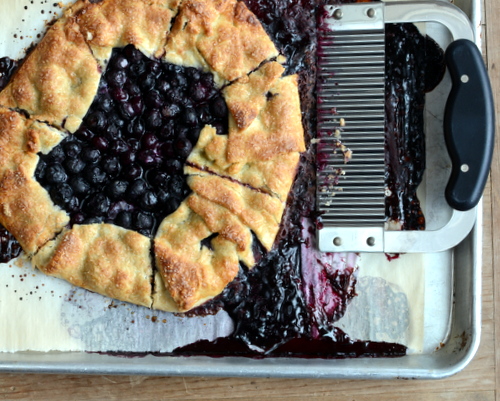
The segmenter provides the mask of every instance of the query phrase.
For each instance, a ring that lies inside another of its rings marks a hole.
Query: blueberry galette
[[[255,249],[272,250],[299,162],[299,154],[305,150],[296,75],[284,75],[286,59],[279,53],[254,14],[240,0],[79,0],[65,11],[18,68],[0,96],[0,223],[14,235],[37,269],[70,283],[117,299],[167,311],[187,311],[218,295],[238,274],[241,263],[250,268],[256,264]]]

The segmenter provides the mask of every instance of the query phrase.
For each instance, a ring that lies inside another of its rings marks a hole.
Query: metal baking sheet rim
[[[200,356],[182,357],[164,357],[151,355],[129,357],[117,356],[95,353],[73,352],[21,352],[0,354],[0,372],[11,373],[91,374],[120,375],[183,376],[269,377],[284,378],[390,379],[442,379],[453,375],[464,369],[471,361],[479,348],[481,329],[481,282],[483,219],[481,202],[477,208],[477,218],[474,228],[466,239],[453,250],[454,256],[453,270],[461,273],[453,275],[455,292],[465,294],[462,298],[455,298],[451,330],[447,342],[433,353],[392,358],[309,359],[299,358],[277,358],[255,359],[240,357],[213,358]],[[470,16],[475,30],[476,44],[481,47],[481,34],[482,0],[465,0],[460,2],[469,8]]]

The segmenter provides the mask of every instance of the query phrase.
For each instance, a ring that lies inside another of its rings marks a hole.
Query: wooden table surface
[[[484,204],[483,318],[481,345],[475,358],[464,371],[448,379],[437,381],[372,381],[277,379],[257,379],[170,377],[92,376],[0,374],[0,400],[28,399],[61,401],[82,399],[95,400],[162,400],[179,399],[188,400],[221,399],[256,400],[301,400],[306,398],[310,401],[319,400],[347,400],[352,401],[379,400],[432,401],[437,400],[500,401],[500,271],[494,272],[494,266],[500,265],[500,160],[497,156],[500,149],[500,141],[497,136],[495,154],[490,181],[485,191]],[[485,26],[483,37],[486,49],[486,57],[496,101],[497,133],[500,122],[500,0],[485,0]]]

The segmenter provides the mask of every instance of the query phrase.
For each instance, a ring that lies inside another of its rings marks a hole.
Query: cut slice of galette
[[[284,76],[283,60],[258,20],[240,0],[80,0],[70,6],[29,54],[0,96],[0,223],[13,233],[39,270],[73,284],[113,298],[166,311],[185,312],[218,295],[237,275],[241,264],[251,269],[257,262],[253,250],[273,248],[304,144],[297,76]]]

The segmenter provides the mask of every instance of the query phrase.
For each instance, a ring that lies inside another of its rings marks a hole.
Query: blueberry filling
[[[202,128],[208,123],[216,128],[218,134],[227,133],[228,109],[220,91],[215,88],[212,75],[192,68],[163,63],[156,59],[149,59],[133,46],[129,45],[122,49],[115,49],[100,83],[97,95],[79,129],[65,139],[47,155],[41,155],[35,174],[37,180],[46,188],[54,202],[70,214],[72,224],[87,224],[105,222],[135,230],[147,236],[153,236],[164,217],[175,211],[190,192],[183,174],[183,166],[196,143]]]
[[[4,227],[0,225],[0,263],[6,263],[11,260],[17,257],[21,252],[21,247],[19,243],[15,239]]]
[[[7,84],[18,65],[18,61],[11,59],[7,57],[3,57],[1,58],[0,59],[0,89],[3,89]]]

